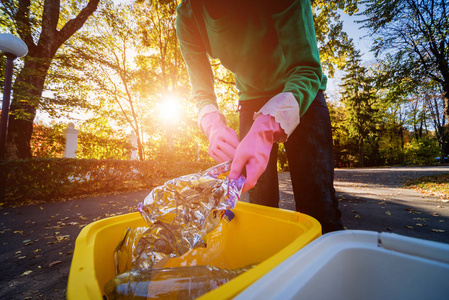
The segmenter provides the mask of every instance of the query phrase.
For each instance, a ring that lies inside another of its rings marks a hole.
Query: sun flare
[[[163,99],[163,101],[161,104],[160,109],[161,117],[166,121],[170,123],[173,123],[178,121],[180,117],[182,107],[179,99],[173,96],[168,96]]]

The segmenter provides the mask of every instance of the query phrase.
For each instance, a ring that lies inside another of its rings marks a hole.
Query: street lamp
[[[7,128],[8,124],[9,107],[11,87],[13,70],[13,62],[15,58],[24,56],[28,53],[28,49],[25,43],[19,38],[13,35],[9,34],[0,34],[0,51],[4,52],[7,58],[4,87],[2,109],[0,125],[0,161],[5,160]]]

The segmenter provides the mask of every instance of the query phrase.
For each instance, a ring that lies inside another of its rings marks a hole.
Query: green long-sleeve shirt
[[[214,77],[207,55],[219,59],[223,65],[234,73],[236,85],[241,101],[265,97],[270,98],[281,92],[292,92],[298,101],[301,117],[315,97],[319,89],[325,90],[326,78],[322,73],[315,33],[311,8],[309,0],[291,0],[285,5],[283,0],[263,1],[245,0],[229,5],[219,18],[212,18],[201,1],[194,16],[190,0],[183,0],[177,9],[177,34],[182,54],[187,66],[192,88],[192,93],[199,110],[210,103],[216,105],[216,96],[214,90]],[[196,21],[195,17],[204,19],[203,25]]]

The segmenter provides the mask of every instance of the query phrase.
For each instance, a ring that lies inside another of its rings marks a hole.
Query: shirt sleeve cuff
[[[223,114],[220,112],[216,106],[212,104],[208,104],[201,109],[198,116],[198,125],[200,129],[202,129],[201,124],[201,119],[207,114],[211,113],[216,112],[220,113],[222,121],[225,123],[223,124],[227,124],[227,121]]]
[[[259,111],[254,114],[254,120],[261,114],[266,115],[270,115],[274,117],[276,122],[280,124],[286,135],[276,142],[285,142],[298,125],[300,121],[299,110],[299,105],[294,95],[290,92],[286,92],[284,93],[280,93],[269,100]]]

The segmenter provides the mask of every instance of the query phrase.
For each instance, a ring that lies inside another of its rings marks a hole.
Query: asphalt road
[[[131,193],[112,195],[54,203],[45,203],[15,208],[6,208],[5,205],[0,206],[0,235],[1,239],[0,254],[0,299],[64,299],[70,266],[76,238],[82,228],[93,221],[115,215],[128,213],[136,210],[137,203],[141,202],[149,191],[140,191]],[[404,168],[340,169],[335,170],[335,185],[342,212],[343,223],[347,229],[359,229],[391,232],[424,239],[449,243],[449,201],[441,197],[418,193],[412,190],[402,188],[403,183],[408,179],[442,173],[449,173],[449,167],[402,167]],[[281,197],[280,208],[294,209],[293,194],[288,173],[281,173],[280,177]]]
[[[448,173],[449,166],[440,166],[436,167],[404,167],[384,168],[336,169],[334,184],[342,213],[342,220],[345,228],[369,230],[381,232],[385,231],[418,238],[440,242],[449,243],[449,198],[421,193],[411,189],[403,188],[404,183],[408,180],[430,175]],[[288,173],[284,173],[279,176],[284,177],[280,184],[282,189],[280,207],[288,209],[295,209],[292,190]]]

